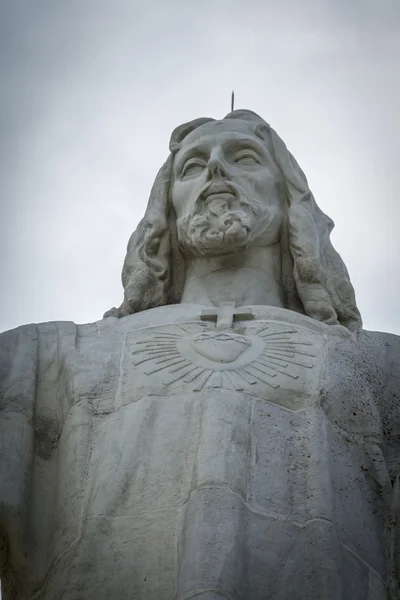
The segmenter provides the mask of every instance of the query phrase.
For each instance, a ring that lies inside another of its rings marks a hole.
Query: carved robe
[[[2,393],[0,408],[0,490],[1,562],[4,600],[187,600],[191,598],[243,600],[388,600],[388,582],[395,572],[396,522],[388,497],[387,478],[395,478],[399,455],[399,338],[389,334],[362,332],[353,335],[341,327],[330,327],[288,310],[253,306],[254,320],[235,322],[230,329],[218,330],[214,323],[200,320],[201,306],[173,305],[118,319],[112,318],[82,327],[68,322],[25,326],[1,335]]]

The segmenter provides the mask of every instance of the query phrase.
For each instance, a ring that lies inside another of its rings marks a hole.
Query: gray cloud
[[[120,272],[127,239],[142,215],[154,176],[167,154],[168,135],[177,124],[198,116],[221,116],[229,111],[230,91],[234,86],[238,105],[255,110],[270,122],[290,147],[306,173],[319,205],[337,222],[333,240],[350,271],[367,328],[400,332],[398,306],[400,253],[397,230],[400,214],[397,196],[400,87],[400,8],[397,1],[309,1],[295,2],[205,0],[199,4],[180,1],[143,3],[128,1],[72,0],[68,2],[11,0],[1,6],[0,99],[0,197],[1,281],[0,330],[27,322],[70,319],[77,322],[94,321],[121,298]]]

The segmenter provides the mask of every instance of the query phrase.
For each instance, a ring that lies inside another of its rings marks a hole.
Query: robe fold
[[[399,575],[397,509],[393,483],[400,472],[400,337],[363,331],[353,335],[342,327],[330,327],[288,310],[256,306],[252,322],[236,322],[230,330],[218,331],[214,323],[200,321],[201,305],[172,305],[119,319],[111,318],[88,325],[60,322],[24,326],[0,335],[0,573],[3,600],[190,600],[389,600]]]

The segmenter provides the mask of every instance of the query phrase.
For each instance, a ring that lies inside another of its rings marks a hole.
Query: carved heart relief
[[[248,348],[252,344],[249,339],[240,335],[220,332],[216,333],[212,332],[204,332],[192,339],[191,344],[192,348],[200,355],[214,362],[221,363],[230,363],[236,361]]]
[[[265,399],[267,393],[280,387],[282,380],[287,387],[291,381],[291,390],[299,380],[301,391],[305,379],[300,379],[301,371],[314,368],[316,356],[314,346],[314,341],[310,336],[298,338],[299,331],[287,325],[263,322],[256,325],[243,335],[230,330],[210,329],[194,324],[155,331],[151,336],[135,340],[133,353],[133,365],[162,385],[164,389],[186,386],[193,392],[199,392],[208,388],[220,388],[247,392]]]

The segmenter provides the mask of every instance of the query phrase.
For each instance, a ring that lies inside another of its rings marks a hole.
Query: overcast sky
[[[282,137],[306,173],[318,204],[336,223],[332,241],[348,267],[366,328],[400,333],[399,285],[400,240],[399,209],[400,0],[168,0],[141,2],[134,0],[0,0],[0,190],[1,264],[0,331],[33,321],[70,320],[80,323],[97,321],[105,311],[122,300],[120,273],[128,239],[143,214],[155,174],[167,156],[169,136],[174,126],[199,116],[221,117],[229,111],[231,88],[236,90],[236,107],[254,110],[266,119]]]

